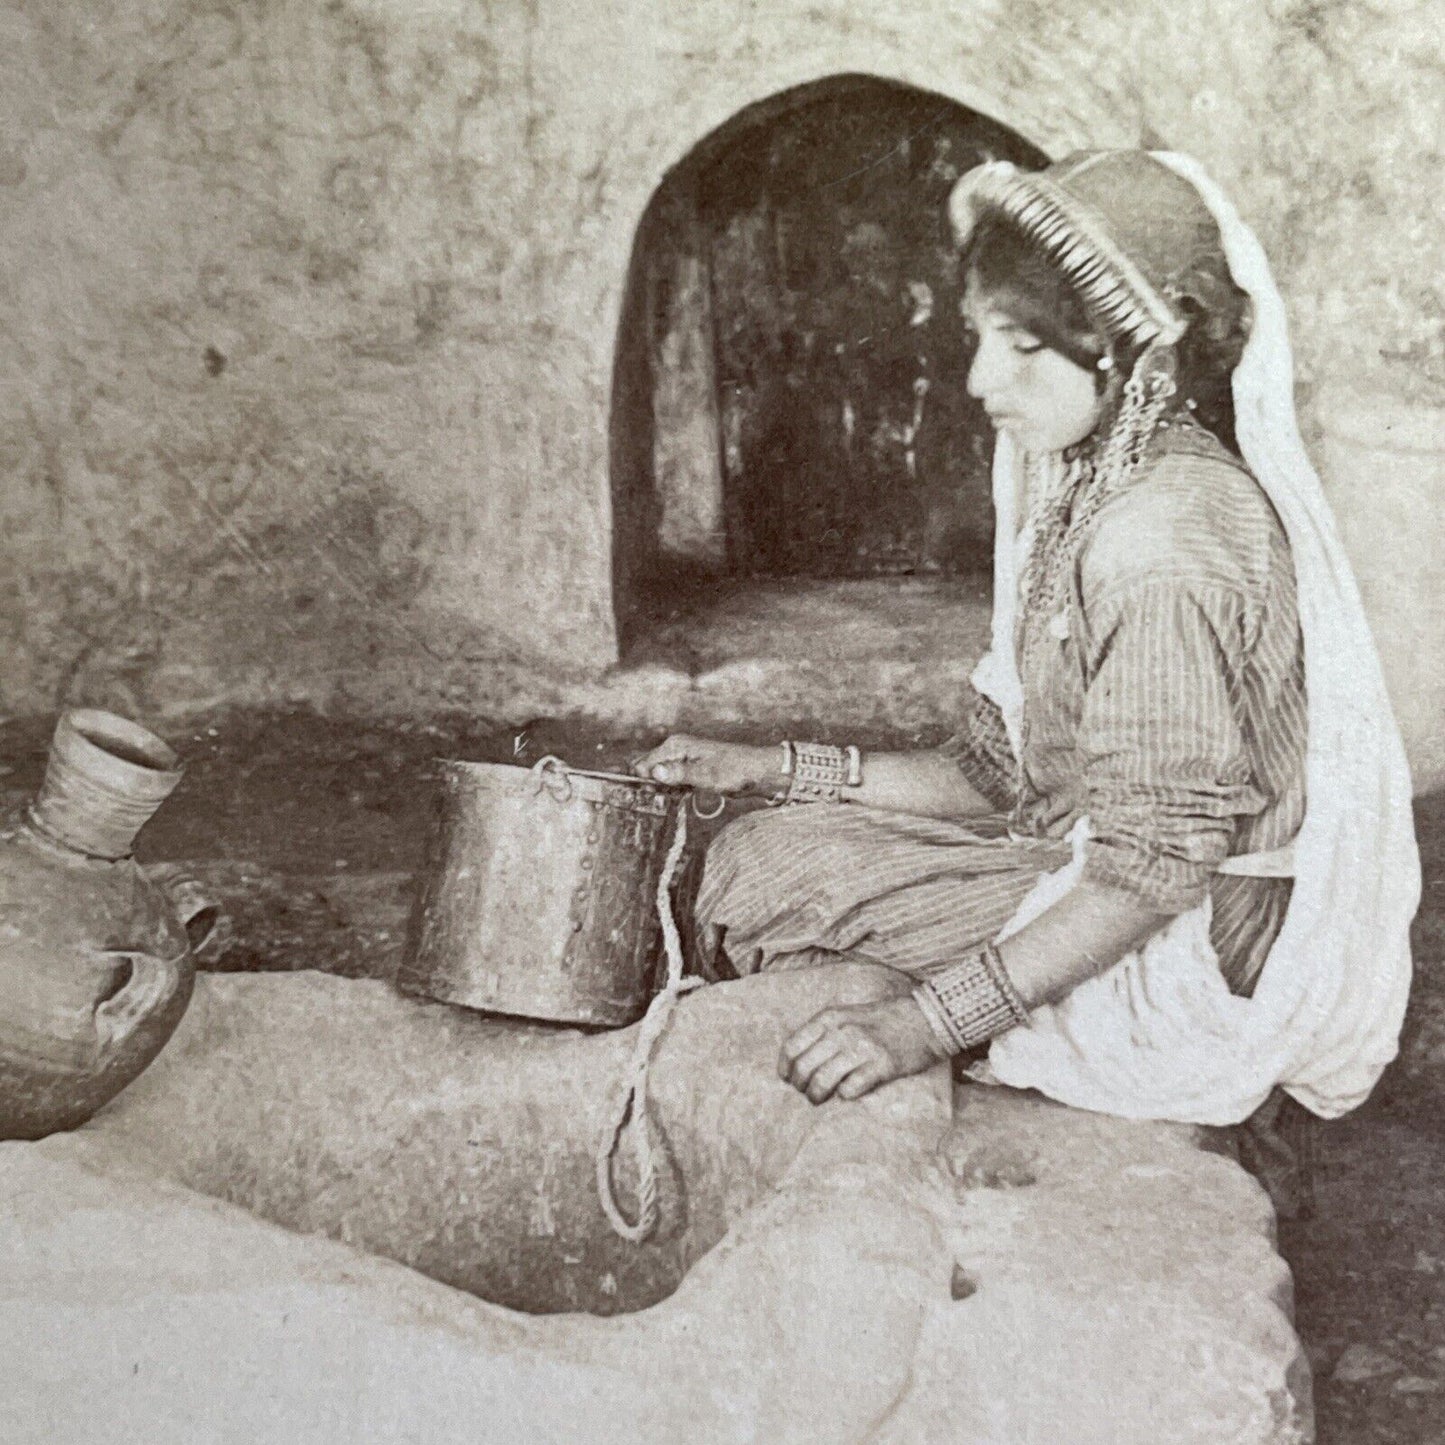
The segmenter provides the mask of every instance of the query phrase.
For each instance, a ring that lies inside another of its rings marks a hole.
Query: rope
[[[651,1124],[648,1113],[648,1081],[652,1053],[680,996],[706,983],[701,977],[684,978],[681,939],[671,905],[670,890],[687,841],[687,805],[702,819],[717,818],[727,802],[721,795],[714,810],[705,814],[697,806],[695,794],[689,793],[688,804],[679,808],[676,828],[657,884],[655,906],[661,926],[667,962],[667,976],[663,989],[653,998],[643,1018],[625,1078],[625,1086],[611,1127],[604,1132],[594,1159],[599,1201],[613,1231],[632,1244],[642,1244],[655,1233],[659,1216],[658,1184]],[[633,777],[570,769],[562,759],[548,754],[531,768],[537,792],[546,791],[559,802],[571,800],[573,775],[635,784]],[[616,1198],[612,1162],[630,1125],[629,1143],[637,1171],[638,1217],[629,1222]]]
[[[680,996],[706,982],[699,977],[684,978],[681,942],[670,900],[670,888],[686,843],[687,817],[685,808],[678,810],[677,826],[657,885],[656,902],[668,964],[665,986],[653,999],[641,1023],[615,1122],[603,1135],[594,1160],[600,1204],[614,1232],[632,1244],[643,1244],[655,1231],[659,1217],[658,1186],[648,1110],[648,1076],[652,1052]],[[637,1168],[638,1215],[635,1223],[625,1218],[615,1195],[612,1162],[630,1122],[631,1151]]]

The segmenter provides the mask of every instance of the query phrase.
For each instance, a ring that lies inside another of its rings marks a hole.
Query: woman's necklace
[[[1049,458],[1029,458],[1028,467],[1030,494],[1039,499],[1031,508],[1032,542],[1022,575],[1020,626],[1024,651],[1024,674],[1036,644],[1042,621],[1052,622],[1066,602],[1066,585],[1084,526],[1098,508],[1090,504],[1096,495],[1094,458],[1088,453],[1079,453],[1057,465]],[[1050,471],[1057,472],[1050,488]]]
[[[1021,578],[1021,603],[1016,639],[1024,700],[1013,825],[1018,832],[1033,833],[1028,818],[1032,791],[1029,781],[1027,755],[1030,732],[1029,680],[1038,678],[1047,653],[1068,637],[1069,616],[1068,595],[1077,558],[1097,512],[1116,488],[1106,486],[1092,448],[1066,457],[1029,458],[1027,463],[1029,491],[1039,502],[1029,507],[1032,540]],[[1050,487],[1051,472],[1056,476]]]
[[[1030,506],[1034,537],[1022,575],[1020,675],[1027,677],[1041,638],[1060,640],[1067,636],[1067,601],[1075,567],[1084,542],[1100,509],[1132,480],[1167,411],[1175,390],[1172,369],[1152,366],[1147,352],[1126,384],[1120,409],[1101,442],[1091,437],[1063,457],[1061,473],[1054,489],[1047,489],[1047,471],[1058,466],[1048,458],[1028,458],[1030,496],[1040,496],[1037,508]],[[1192,419],[1183,411],[1178,424],[1192,426]]]
[[[1068,593],[1081,549],[1101,508],[1133,478],[1175,392],[1172,352],[1150,348],[1138,359],[1124,388],[1118,412],[1101,439],[1097,431],[1067,455],[1028,459],[1026,476],[1029,485],[1032,538],[1020,581],[1020,612],[1015,634],[1018,670],[1024,693],[1015,815],[1022,829],[1030,789],[1026,756],[1030,734],[1029,679],[1038,676],[1036,664],[1042,645],[1066,640],[1069,626]],[[1048,475],[1055,470],[1059,475],[1055,486],[1048,486]]]

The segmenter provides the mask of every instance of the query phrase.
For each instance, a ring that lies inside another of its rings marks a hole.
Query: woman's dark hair
[[[1112,354],[1116,373],[1127,377],[1139,355],[1139,346],[1110,336],[1060,269],[1011,221],[996,213],[985,214],[972,232],[961,256],[961,276],[971,278],[992,304],[1051,349],[1094,374],[1101,393],[1111,373],[1097,368],[1102,358]],[[1238,455],[1231,381],[1248,336],[1248,298],[1231,283],[1211,288],[1228,296],[1226,303],[1209,313],[1191,296],[1181,296],[1174,303],[1186,320],[1187,330],[1175,345],[1177,394],[1201,424]]]
[[[961,275],[973,279],[994,305],[1039,340],[1083,369],[1094,369],[1109,349],[1104,332],[1096,325],[1077,290],[1067,280],[1061,271],[1009,220],[990,212],[975,226],[961,257]]]
[[[1173,303],[1186,320],[1187,328],[1176,345],[1178,393],[1201,424],[1214,434],[1234,455],[1239,456],[1232,388],[1233,373],[1240,360],[1249,334],[1250,311],[1248,297],[1231,284],[1228,306],[1208,313],[1193,296],[1182,296]]]

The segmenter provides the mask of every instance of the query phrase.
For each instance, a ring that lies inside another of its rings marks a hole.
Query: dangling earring
[[[1113,399],[1117,394],[1119,382],[1116,360],[1113,353],[1109,351],[1100,356],[1094,364],[1095,372],[1094,379],[1096,394],[1102,398]]]
[[[1095,490],[1102,496],[1111,493],[1137,465],[1177,390],[1177,361],[1172,347],[1156,342],[1146,347],[1137,360],[1124,386],[1122,403],[1100,453]]]

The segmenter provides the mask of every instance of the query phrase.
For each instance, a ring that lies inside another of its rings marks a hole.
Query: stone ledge
[[[1313,1437],[1309,1366],[1292,1328],[1292,1278],[1273,1246],[1273,1213],[1262,1190],[1231,1161],[1201,1149],[1197,1130],[1183,1126],[1125,1121],[1065,1108],[1030,1094],[962,1085],[944,1155],[957,1203],[950,1238],[970,1291],[953,1322],[920,1345],[919,1358],[936,1383],[918,1391],[919,1413],[887,1441],[940,1438],[946,1420],[954,1438],[1109,1445],[1115,1442],[1307,1441]],[[945,1381],[966,1370],[972,1387],[950,1403]]]
[[[298,975],[203,979],[203,1005],[152,1071],[80,1134],[0,1147],[0,1283],[15,1325],[1,1374],[0,1434],[13,1441],[114,1442],[117,1419],[138,1440],[403,1440],[905,1442],[1301,1442],[1309,1439],[1309,1381],[1288,1317],[1288,1276],[1271,1247],[1272,1217],[1260,1191],[1229,1162],[1200,1150],[1192,1130],[1089,1116],[1006,1090],[960,1089],[953,1127],[945,1126],[942,1072],[898,1084],[859,1104],[811,1108],[769,1073],[778,1033],[822,1003],[867,996],[869,970],[839,967],[714,987],[683,1001],[657,1059],[657,1096],[682,1179],[713,1202],[677,1236],[687,1271],[673,1294],[639,1313],[610,1317],[516,1314],[337,1241],[296,1234],[172,1182],[200,1164],[230,1170],[233,1188],[256,1190],[272,1170],[270,1208],[290,1190],[297,1226],[365,1237],[369,1228],[408,1230],[428,1212],[464,1226],[450,1244],[461,1253],[510,1219],[501,1197],[458,1208],[453,1119],[481,1120],[521,1055],[476,1021],[395,997],[380,984]],[[621,1060],[627,1033],[551,1040],[594,1083]],[[399,1202],[357,1227],[369,1187]],[[420,1100],[413,1136],[397,1132],[403,1105]],[[307,1129],[332,1152],[292,1155]],[[357,1030],[365,1019],[395,1025],[388,1037]],[[249,1164],[234,1152],[249,1129]]]

